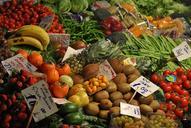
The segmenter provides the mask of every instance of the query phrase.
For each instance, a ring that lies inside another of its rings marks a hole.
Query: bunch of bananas
[[[46,50],[48,45],[50,41],[50,39],[48,33],[42,28],[38,26],[34,25],[26,25],[24,26],[19,29],[12,35],[8,38],[7,43],[8,41],[8,46],[12,46],[21,45],[27,45],[32,46],[40,50]]]

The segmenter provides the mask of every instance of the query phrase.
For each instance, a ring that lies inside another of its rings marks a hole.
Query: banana
[[[8,46],[24,45],[29,45],[37,48],[41,50],[43,50],[43,47],[41,43],[38,39],[31,37],[25,36],[21,36],[23,37],[18,37],[12,38],[7,40]]]
[[[34,25],[26,25],[17,30],[15,34],[9,38],[12,38],[20,36],[22,37],[23,36],[27,36],[35,38],[39,40],[42,44],[44,48],[44,50],[46,50],[48,45],[50,41],[50,39],[48,33],[42,28],[38,26]]]

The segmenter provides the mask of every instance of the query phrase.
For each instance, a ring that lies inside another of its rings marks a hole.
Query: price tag
[[[187,59],[191,57],[191,49],[187,42],[183,41],[185,42],[183,42],[175,48],[173,50],[175,56],[177,57],[178,61],[181,61]]]
[[[35,122],[37,122],[57,112],[58,110],[58,109],[52,98],[51,94],[48,88],[48,84],[44,81],[43,80],[23,90],[22,91],[22,95],[23,95],[25,100],[27,103],[27,105],[29,108],[31,110],[36,102],[37,102],[37,104],[33,113],[33,118]]]
[[[14,56],[3,61],[1,61],[2,64],[5,69],[8,73],[10,75],[11,75],[13,71],[19,71],[23,69],[24,70],[31,72],[33,72],[37,70],[37,68],[30,63],[29,63],[27,59],[25,59],[22,55],[18,54],[19,55]]]
[[[137,118],[141,118],[141,116],[140,107],[138,106],[133,105],[121,102],[120,103],[120,114],[125,115],[131,116]]]
[[[81,53],[84,49],[85,48],[77,50],[76,50],[70,47],[68,47],[63,59],[62,58],[62,62],[63,62],[69,58],[74,55],[77,55]]]
[[[47,16],[41,19],[41,23],[40,21],[39,26],[45,29],[46,30],[47,30],[51,27],[54,17],[53,15],[48,15],[50,16]]]
[[[159,88],[158,86],[154,84],[146,78],[142,76],[139,77],[139,78],[134,81],[135,82],[130,83],[130,86],[135,90],[142,95],[146,97],[150,95],[159,89]]]
[[[116,77],[116,73],[115,72],[107,60],[104,61],[104,62],[100,64],[99,68],[99,72],[98,75],[102,75],[106,76],[109,80],[114,79],[112,78]]]
[[[69,47],[70,39],[70,34],[65,34],[53,33],[49,33],[50,41],[53,43],[57,43],[62,44],[67,47],[68,45]]]
[[[52,98],[55,103],[60,105],[63,104],[69,103],[71,102],[64,98]]]

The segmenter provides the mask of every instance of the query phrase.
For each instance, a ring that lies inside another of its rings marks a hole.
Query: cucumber
[[[79,106],[73,103],[65,103],[67,104],[63,104],[60,108],[59,113],[63,116],[69,113],[71,113],[78,112],[79,108]]]

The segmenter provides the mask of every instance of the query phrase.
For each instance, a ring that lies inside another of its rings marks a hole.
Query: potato
[[[75,86],[75,84],[82,84],[84,82],[84,78],[80,75],[74,75],[72,78]]]
[[[99,102],[100,101],[103,99],[108,99],[109,97],[109,93],[107,91],[103,90],[104,91],[97,92],[94,96],[94,100]]]
[[[90,64],[86,65],[83,69],[83,75],[85,79],[85,80],[89,79],[93,77],[96,77],[98,75],[99,69],[99,64]]]
[[[153,100],[150,104],[149,106],[155,111],[156,110],[160,108],[160,104],[157,100]]]
[[[106,89],[107,92],[111,93],[117,91],[117,86],[113,81],[109,81],[109,84],[107,88]]]
[[[99,108],[106,110],[111,108],[113,104],[109,99],[102,99],[100,102],[99,106],[101,107]]]
[[[123,97],[122,93],[118,91],[114,92],[110,94],[110,98],[113,102],[114,101],[118,99],[122,99]]]
[[[125,74],[125,75],[129,76],[127,75],[133,74],[136,69],[133,65],[124,65],[123,67],[123,71]]]
[[[121,73],[123,70],[123,65],[121,60],[116,58],[117,59],[110,59],[109,62],[112,67],[116,73]]]
[[[118,91],[119,91],[124,94],[130,91],[131,90],[131,86],[127,83],[120,83],[122,84],[118,84],[117,87]]]
[[[145,114],[149,114],[153,113],[153,109],[148,105],[144,104],[142,104],[141,103],[140,108],[141,113]]]
[[[126,75],[124,73],[121,73],[117,74],[115,78],[113,80],[117,85],[122,83],[126,83],[127,81]]]
[[[128,103],[134,105],[138,106],[139,104],[139,102],[137,100],[133,99],[132,98],[131,102]]]
[[[109,115],[109,110],[100,110],[99,115],[98,116],[103,119],[108,119]]]
[[[150,95],[146,97],[142,96],[139,97],[139,101],[141,104],[145,104],[149,105],[154,99],[153,95]]]
[[[134,81],[138,78],[140,77],[136,74],[130,74],[129,76],[128,74],[127,81],[128,83],[132,83]]]
[[[120,106],[120,102],[126,103],[127,102],[123,99],[118,99],[113,102],[113,106]]]
[[[123,95],[123,99],[127,101],[125,102],[129,102],[129,101],[133,95],[133,93],[131,92],[129,92]]]
[[[110,108],[110,113],[112,116],[113,117],[119,116],[120,114],[120,107],[114,107]]]
[[[84,110],[86,114],[90,115],[95,116],[99,113],[99,109],[98,105],[97,105],[94,103],[89,103],[88,105],[84,107]]]

